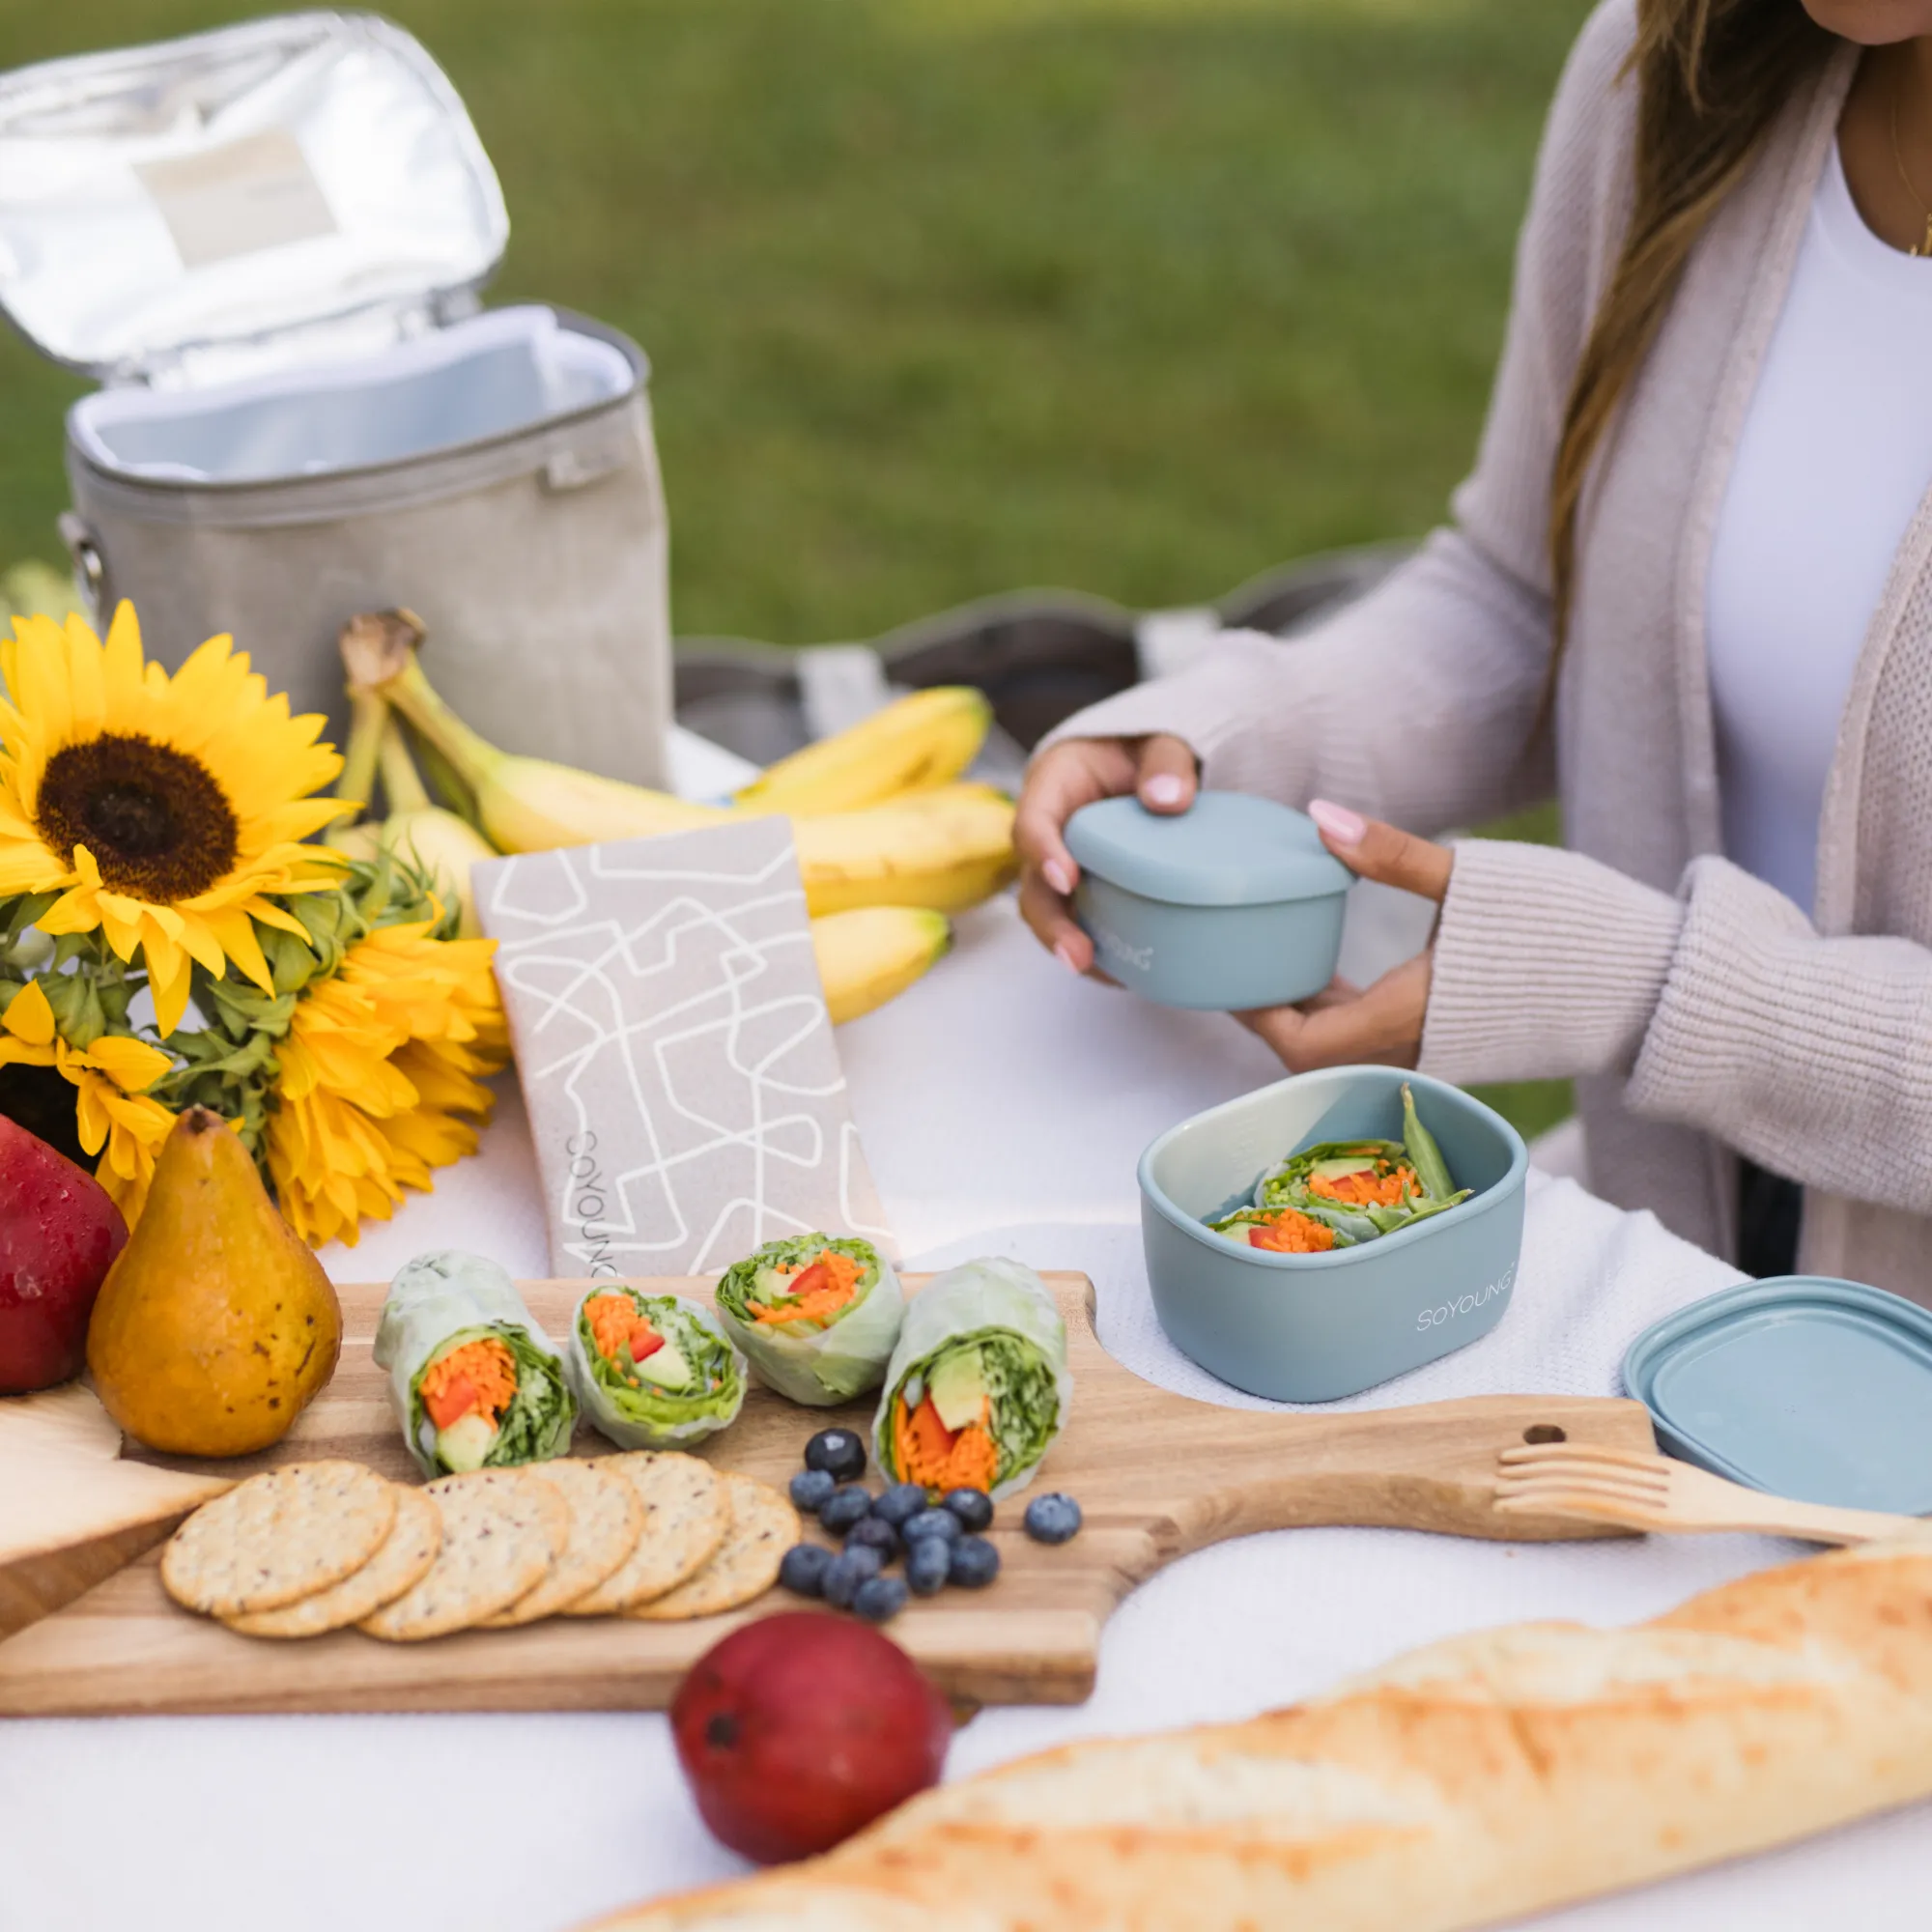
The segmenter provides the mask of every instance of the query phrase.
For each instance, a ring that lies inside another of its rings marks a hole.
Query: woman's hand
[[[1268,1009],[1235,1015],[1276,1053],[1291,1072],[1351,1063],[1380,1063],[1412,1067],[1418,1058],[1431,980],[1432,954],[1426,950],[1362,990],[1338,978],[1320,994],[1298,1006]],[[1439,903],[1445,895],[1453,865],[1451,850],[1323,800],[1308,807],[1328,849],[1360,876],[1406,890]]]
[[[1079,871],[1063,839],[1066,820],[1083,806],[1110,796],[1136,793],[1148,810],[1167,814],[1182,812],[1193,803],[1197,787],[1197,760],[1188,746],[1176,736],[1157,734],[1141,739],[1070,739],[1053,748],[1031,766],[1018,805],[1014,838],[1021,864],[1019,901],[1022,916],[1042,944],[1075,973],[1094,972],[1094,944],[1070,917],[1069,901]]]

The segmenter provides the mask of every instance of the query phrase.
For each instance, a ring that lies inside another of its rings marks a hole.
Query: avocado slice
[[[775,1297],[789,1297],[795,1293],[796,1272],[788,1274],[774,1266],[766,1265],[758,1268],[753,1276],[753,1297],[769,1304]]]
[[[1356,1173],[1374,1173],[1376,1163],[1372,1156],[1331,1156],[1316,1163],[1308,1171],[1308,1179],[1319,1178],[1332,1181]]]
[[[694,1374],[687,1359],[675,1342],[667,1337],[663,1346],[633,1366],[640,1378],[668,1391],[681,1391],[690,1387],[694,1379]]]
[[[973,1348],[951,1352],[933,1365],[928,1381],[928,1392],[940,1418],[948,1430],[956,1431],[980,1420],[986,1391],[980,1350]]]
[[[437,1455],[443,1464],[453,1473],[468,1473],[481,1468],[497,1439],[498,1431],[489,1417],[478,1411],[470,1411],[438,1434],[436,1441]]]

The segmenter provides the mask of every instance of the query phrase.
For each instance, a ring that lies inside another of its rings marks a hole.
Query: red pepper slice
[[[479,1406],[479,1392],[471,1381],[459,1374],[452,1377],[434,1397],[425,1397],[425,1406],[438,1431],[445,1429]]]
[[[832,1285],[830,1273],[821,1261],[815,1261],[786,1282],[785,1295],[789,1298],[801,1298]]]
[[[643,1361],[665,1346],[665,1338],[647,1324],[640,1322],[630,1330],[627,1343],[632,1361],[636,1363]]]

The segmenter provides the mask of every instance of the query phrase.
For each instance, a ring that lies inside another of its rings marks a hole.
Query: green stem
[[[355,691],[351,693],[352,725],[342,772],[334,790],[337,797],[355,801],[366,810],[374,788],[380,751],[388,722],[388,701],[379,691]]]
[[[432,802],[406,746],[400,728],[391,717],[386,723],[380,743],[379,761],[388,814],[430,809]]]

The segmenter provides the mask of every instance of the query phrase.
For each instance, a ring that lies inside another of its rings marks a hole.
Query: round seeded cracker
[[[596,1465],[631,1482],[645,1511],[645,1523],[632,1555],[601,1584],[566,1605],[565,1615],[616,1614],[666,1594],[702,1567],[724,1541],[731,1519],[727,1488],[707,1463],[683,1453],[639,1451],[598,1459]]]
[[[361,1620],[358,1627],[371,1635],[390,1641],[416,1641],[467,1629],[511,1604],[534,1587],[569,1541],[570,1511],[557,1488],[525,1468],[499,1468],[442,1478],[424,1486],[442,1517],[442,1542],[435,1562],[423,1577],[402,1596]]]
[[[644,1620],[672,1621],[707,1616],[734,1608],[761,1595],[776,1582],[783,1553],[801,1539],[802,1529],[797,1512],[782,1494],[764,1483],[735,1473],[721,1477],[730,1495],[731,1525],[724,1542],[703,1568],[669,1592],[626,1613]]]
[[[396,1519],[388,1535],[370,1559],[342,1579],[312,1595],[276,1609],[223,1618],[228,1627],[247,1635],[270,1638],[311,1637],[356,1623],[412,1587],[431,1568],[441,1542],[441,1520],[436,1502],[421,1490],[398,1487]]]
[[[519,1627],[554,1614],[611,1575],[634,1550],[644,1526],[644,1507],[632,1484],[594,1462],[560,1459],[544,1463],[541,1477],[562,1492],[571,1515],[568,1546],[536,1586],[507,1608],[480,1621],[485,1628]]]
[[[277,1608],[327,1588],[364,1565],[389,1535],[397,1510],[397,1487],[362,1464],[339,1460],[288,1464],[252,1477],[198,1509],[172,1537],[162,1556],[161,1577],[168,1593],[185,1607],[211,1615],[231,1616]]]

